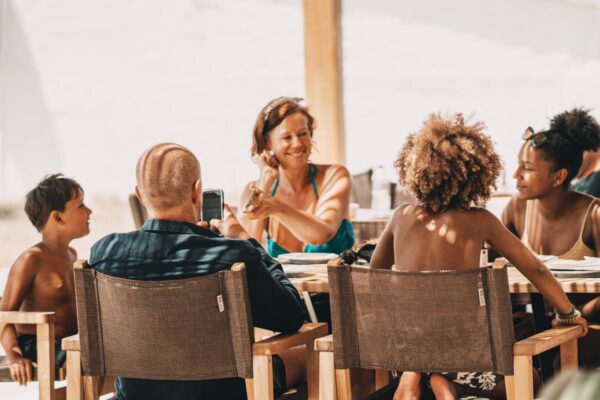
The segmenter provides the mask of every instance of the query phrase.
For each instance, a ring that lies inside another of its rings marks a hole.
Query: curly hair
[[[490,197],[501,168],[500,158],[494,150],[491,138],[484,133],[485,125],[481,122],[466,124],[461,113],[445,116],[435,112],[427,118],[419,131],[409,136],[394,164],[398,170],[399,183],[405,187],[427,209],[435,213],[456,209],[468,209],[473,205],[482,206]]]
[[[584,151],[596,151],[600,145],[600,126],[596,120],[589,113],[589,111],[581,108],[575,108],[556,115],[551,119],[550,126],[548,130],[536,133],[536,135],[544,135],[549,139],[536,148],[542,151],[544,158],[552,162],[555,171],[563,168],[567,169],[567,177],[562,185],[569,186],[570,182],[577,174],[581,166]]]

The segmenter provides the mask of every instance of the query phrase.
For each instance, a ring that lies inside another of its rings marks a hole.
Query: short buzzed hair
[[[183,146],[172,143],[162,143],[152,147],[144,152],[138,161],[136,169],[137,185],[143,200],[149,208],[162,211],[177,207],[185,203],[187,197],[191,195],[195,182],[200,179],[200,165],[197,159],[191,151]]]
[[[83,189],[75,180],[67,178],[60,173],[46,176],[42,179],[35,188],[30,191],[26,196],[25,211],[28,217],[37,230],[41,231],[48,219],[52,211],[64,211],[67,202],[72,199],[76,198],[79,192],[83,193]]]

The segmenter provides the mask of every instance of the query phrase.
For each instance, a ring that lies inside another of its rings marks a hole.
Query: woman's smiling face
[[[281,166],[285,168],[290,167],[297,167],[305,165],[308,161],[312,148],[312,141],[306,117],[299,111],[288,116],[276,127],[269,133],[268,142],[269,150],[273,151]]]

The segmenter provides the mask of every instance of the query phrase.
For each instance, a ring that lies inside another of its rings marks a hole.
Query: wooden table
[[[301,274],[292,274],[290,279],[299,292],[307,291],[312,293],[317,292],[329,292],[330,289],[327,274],[327,268],[325,264],[318,264],[320,265],[307,266],[307,270]],[[600,294],[600,278],[557,278],[565,293],[575,293]],[[508,267],[509,289],[511,293],[540,293],[516,268]]]

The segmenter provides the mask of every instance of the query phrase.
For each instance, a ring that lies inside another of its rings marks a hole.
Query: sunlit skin
[[[496,249],[523,273],[546,298],[559,310],[566,313],[571,311],[571,304],[554,277],[540,261],[491,213],[484,209],[475,207],[468,210],[452,210],[435,214],[428,211],[421,205],[408,205],[397,209],[380,237],[370,264],[372,268],[378,268],[414,271],[430,271],[467,269],[479,267],[480,250],[484,241]],[[419,398],[413,396],[420,393],[416,373],[405,373],[394,400],[402,399]],[[454,398],[449,388],[460,389],[451,385],[446,385],[447,379],[443,378],[436,382],[441,384],[435,387],[443,398]],[[502,394],[505,387],[501,384],[494,390]],[[587,331],[587,324],[583,318],[576,322],[583,325]]]
[[[60,338],[77,333],[77,320],[72,266],[77,257],[75,250],[69,246],[70,242],[89,233],[89,219],[92,212],[85,204],[82,192],[67,202],[64,211],[52,211],[46,223],[41,231],[42,241],[24,252],[15,262],[11,268],[0,304],[0,311],[55,311],[55,335]],[[17,335],[26,334],[36,335],[36,325],[14,325],[0,325],[0,333],[1,341],[11,367],[11,374],[14,380],[24,385],[31,380],[32,362],[23,357],[17,342]]]
[[[561,312],[567,313],[572,310],[571,303],[554,277],[542,263],[490,212],[482,208],[473,207],[468,210],[451,209],[440,213],[434,213],[419,205],[407,205],[397,209],[380,237],[370,264],[372,268],[395,269],[413,271],[431,271],[468,269],[480,267],[480,250],[484,242],[495,248],[529,279],[540,292]],[[416,372],[404,373],[394,399],[415,399],[420,397],[420,378]],[[433,374],[430,381],[437,398],[456,398],[457,390],[464,389],[458,385],[454,385],[440,375]],[[535,186],[531,181],[528,190],[532,193],[545,193],[546,188]],[[503,382],[493,390],[501,396],[504,392]],[[584,326],[587,332],[587,322],[581,317],[576,323]]]
[[[513,197],[503,212],[502,221],[518,238],[522,237],[525,227],[526,200],[535,200],[532,205],[537,212],[532,215],[531,225],[529,229],[529,241],[533,250],[540,254],[560,255],[568,251],[577,242],[589,205],[594,200],[591,196],[572,191],[563,184],[567,175],[566,169],[554,170],[552,162],[544,159],[541,151],[533,149],[528,141],[519,152],[518,167],[513,176],[516,180],[518,194]],[[598,257],[600,246],[600,207],[595,205],[588,215],[583,233],[583,240],[586,245],[595,251]]]
[[[330,240],[335,234],[343,219],[348,217],[348,209],[351,187],[350,175],[345,167],[338,165],[316,165],[316,174],[315,179],[319,195],[318,199],[313,190],[309,175],[309,159],[313,146],[306,119],[302,113],[298,112],[288,116],[277,126],[268,133],[267,149],[256,159],[260,169],[259,179],[248,184],[243,191],[240,207],[240,220],[250,235],[260,241],[267,228],[270,235],[278,244],[289,251],[295,252],[302,251],[305,244],[320,245]],[[253,187],[259,189],[261,194],[248,206]],[[276,197],[271,197],[271,190],[277,177],[279,181]]]
[[[521,238],[525,230],[525,217],[527,200],[533,200],[531,206],[531,221],[528,230],[529,244],[533,250],[539,254],[560,255],[568,251],[578,240],[582,225],[585,223],[582,236],[584,244],[595,251],[595,257],[600,255],[600,204],[593,204],[585,222],[586,214],[591,202],[596,201],[591,196],[573,191],[563,184],[567,176],[566,169],[555,170],[551,162],[544,159],[542,152],[532,147],[527,141],[520,150],[518,167],[513,176],[517,182],[518,194],[511,199],[502,214],[502,221],[512,233]],[[581,360],[584,364],[597,365],[599,333],[592,329],[591,334],[579,341]],[[583,317],[593,322],[600,320],[600,296],[580,306]]]

